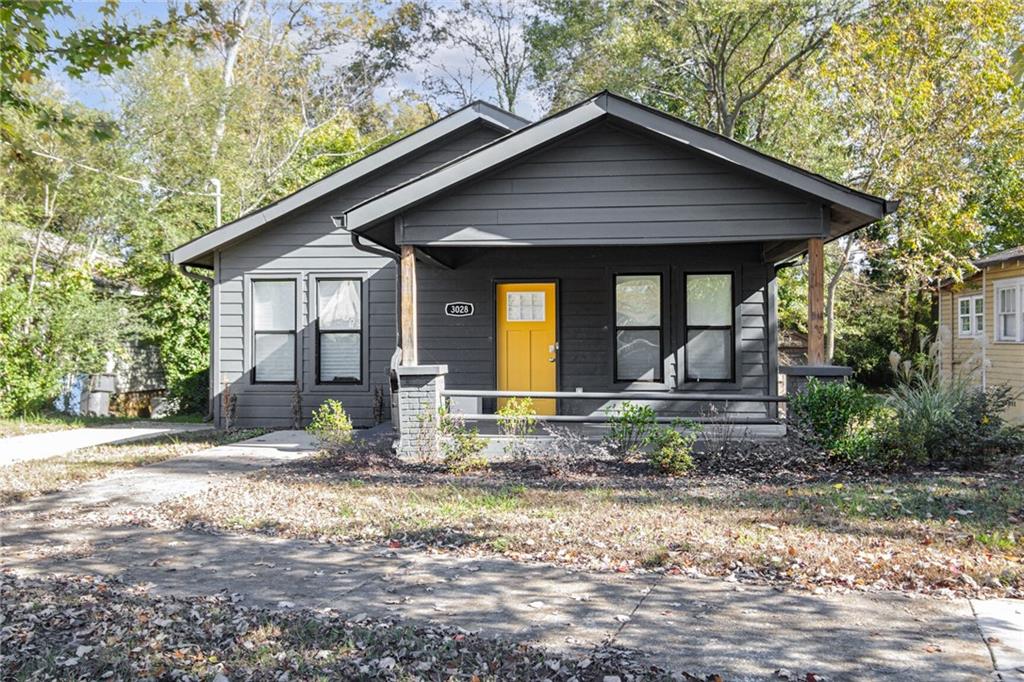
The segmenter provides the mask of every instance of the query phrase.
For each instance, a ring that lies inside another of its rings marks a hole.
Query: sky
[[[113,112],[118,108],[118,100],[110,77],[88,74],[80,79],[72,79],[58,69],[51,70],[51,78],[57,83],[73,98],[90,107]],[[414,64],[410,70],[399,75],[392,89],[397,90],[419,88],[422,78],[435,70],[434,64],[445,63],[451,69],[468,64],[469,60],[468,54],[463,50],[442,46],[425,61]],[[139,24],[167,17],[167,3],[157,0],[121,0],[119,14],[131,24]],[[100,18],[99,9],[103,4],[97,0],[71,1],[73,17],[57,17],[50,24],[60,32],[67,32],[78,26],[96,23]],[[517,114],[534,119],[544,115],[544,105],[533,92],[525,92],[517,104]],[[477,94],[479,98],[497,103],[493,83],[483,82]],[[439,9],[454,5],[452,0],[432,0]],[[390,95],[389,88],[382,88],[378,94],[382,99]]]

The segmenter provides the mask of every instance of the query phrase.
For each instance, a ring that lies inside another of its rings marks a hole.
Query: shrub
[[[700,431],[700,426],[691,420],[676,420],[671,426],[654,429],[646,439],[651,448],[647,456],[651,466],[660,472],[671,475],[681,475],[693,469],[694,463],[692,456],[692,449]]]
[[[511,398],[505,401],[504,405],[497,411],[497,423],[502,433],[510,438],[505,447],[505,453],[515,457],[524,457],[530,455],[530,449],[525,438],[535,431],[537,420],[532,398]]]
[[[651,434],[656,429],[656,416],[654,411],[650,406],[636,404],[625,400],[609,419],[610,431],[606,438],[609,451],[620,459],[625,460],[640,452]]]
[[[353,437],[353,429],[351,421],[344,409],[342,403],[333,399],[326,399],[312,414],[312,419],[307,431],[317,437],[321,444],[335,448],[350,444]]]
[[[1015,392],[1005,386],[984,389],[974,384],[967,374],[950,377],[942,376],[936,358],[937,343],[913,361],[903,361],[894,353],[891,359],[897,382],[886,400],[894,415],[894,423],[886,437],[887,445],[894,453],[896,462],[913,464],[946,463],[975,466],[987,463],[997,456],[1014,454],[1024,448],[1024,429],[1008,426],[1001,414],[1016,398]]]
[[[480,437],[477,428],[467,428],[462,418],[458,415],[453,415],[443,408],[439,411],[438,428],[438,443],[442,456],[442,463],[452,474],[461,475],[470,471],[484,469],[488,467],[488,462],[481,454],[486,446],[486,441]]]
[[[864,434],[858,430],[872,419],[877,410],[878,401],[860,385],[853,381],[831,382],[821,382],[812,377],[804,390],[790,397],[789,406],[792,417],[798,426],[809,429],[824,450],[834,456],[844,456],[852,445],[848,439],[854,439],[862,450],[867,444]]]

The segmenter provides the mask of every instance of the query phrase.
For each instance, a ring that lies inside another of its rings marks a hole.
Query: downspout
[[[987,282],[986,277],[987,271],[987,267],[982,267],[982,294],[983,318],[982,325],[984,330],[981,339],[981,383],[982,391],[987,391],[987,341],[988,327],[986,318],[990,307],[986,299],[987,295]],[[994,313],[994,307],[996,304],[994,292],[993,293],[993,324],[992,326],[993,338],[995,338],[995,331],[996,317]]]
[[[395,339],[396,349],[401,347],[402,343],[401,334],[401,279],[400,270],[397,266],[400,261],[400,254],[379,245],[369,245],[362,242],[362,235],[349,231],[353,247],[360,251],[390,259],[396,264],[395,275]],[[341,229],[346,229],[345,216],[331,216],[334,226]]]
[[[214,408],[216,369],[213,365],[214,349],[214,326],[215,322],[214,299],[214,282],[213,278],[188,271],[185,264],[179,264],[178,268],[183,275],[192,280],[206,284],[209,288],[210,297],[209,306],[208,339],[209,343],[208,354],[211,365],[209,372],[208,399],[208,410],[205,420],[210,422],[214,421]]]

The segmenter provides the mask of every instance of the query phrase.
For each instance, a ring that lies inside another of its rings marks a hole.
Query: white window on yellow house
[[[984,334],[984,298],[980,295],[969,295],[958,297],[958,329],[960,337],[970,337]]]
[[[1011,280],[1013,281],[996,282],[994,287],[996,306],[996,332],[995,336],[997,341],[1010,342],[1024,342],[1024,315],[1021,310],[1024,306],[1024,280]]]

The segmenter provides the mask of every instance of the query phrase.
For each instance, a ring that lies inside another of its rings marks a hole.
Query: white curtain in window
[[[346,330],[359,329],[361,325],[360,281],[356,280],[319,280],[318,285],[318,309],[320,330]]]
[[[687,374],[690,379],[701,381],[718,380],[728,380],[732,374],[731,361],[732,354],[730,330],[710,329],[702,330],[689,330],[686,347],[687,359]]]

